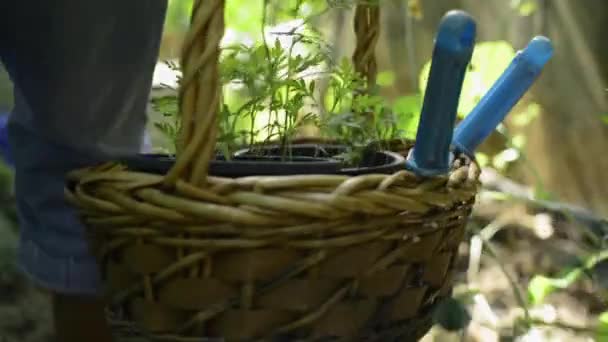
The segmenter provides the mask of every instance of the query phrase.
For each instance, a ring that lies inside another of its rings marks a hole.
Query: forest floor
[[[549,295],[543,303],[527,308],[532,320],[540,321],[519,338],[514,338],[515,323],[523,314],[519,296],[526,300],[528,283],[532,277],[539,274],[551,276],[568,265],[573,265],[591,250],[585,246],[581,227],[565,219],[559,211],[542,209],[530,204],[515,200],[500,200],[481,194],[471,221],[469,237],[461,246],[460,271],[455,289],[456,293],[472,290],[478,291],[466,305],[472,320],[465,333],[450,333],[437,326],[424,338],[424,342],[439,341],[443,342],[460,341],[480,342],[507,341],[593,341],[593,333],[583,328],[595,325],[599,313],[608,309],[606,301],[606,269],[597,267],[568,288]],[[17,230],[13,221],[5,214],[0,221],[0,342],[53,342],[49,301],[48,297],[33,287],[15,268],[15,250],[17,238]],[[483,254],[479,254],[478,234],[480,228],[491,243],[491,253],[486,245]]]

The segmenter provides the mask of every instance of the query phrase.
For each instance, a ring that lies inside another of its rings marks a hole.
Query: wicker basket
[[[223,0],[196,2],[191,30],[184,52],[184,77],[180,91],[184,144],[176,163],[167,175],[135,172],[118,163],[105,164],[71,172],[66,197],[80,209],[84,221],[90,229],[93,248],[98,258],[111,300],[113,313],[133,324],[148,340],[183,341],[201,341],[201,337],[231,341],[369,340],[386,341],[414,341],[424,335],[432,324],[430,316],[436,303],[451,292],[454,259],[478,188],[479,167],[465,158],[457,158],[448,176],[422,180],[404,169],[393,174],[339,175],[256,176],[238,178],[207,176],[207,170],[213,146],[202,142],[214,141],[219,89],[217,66],[220,39],[223,32]],[[360,5],[356,13],[378,13]],[[362,64],[368,71],[374,68],[374,60]]]

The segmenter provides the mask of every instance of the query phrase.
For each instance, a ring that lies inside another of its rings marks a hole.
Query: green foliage
[[[560,289],[566,289],[577,281],[598,263],[604,260],[608,259],[608,250],[596,253],[590,256],[583,262],[581,266],[569,269],[563,271],[561,276],[553,278],[546,277],[541,275],[537,275],[529,282],[528,289],[528,298],[530,303],[534,305],[542,303],[548,295]]]
[[[608,342],[608,311],[606,311],[599,315],[598,321],[598,325],[596,329],[596,333],[595,340],[597,342]]]
[[[544,187],[542,183],[539,183],[534,185],[533,194],[533,198],[539,200],[541,200],[550,201],[555,199],[555,195]]]
[[[225,20],[227,24],[227,30],[233,30],[242,33],[246,33],[259,32],[263,18],[263,11],[265,0],[249,0],[247,1],[226,1],[225,6]]]
[[[382,71],[377,74],[377,79],[376,84],[377,82],[378,86],[385,87],[389,87],[394,85],[395,80],[395,76],[394,72],[390,71]]]
[[[501,171],[505,170],[509,163],[511,163],[519,159],[520,155],[518,149],[514,148],[507,148],[496,154],[492,159],[492,165],[497,169]]]
[[[540,105],[535,102],[530,103],[524,108],[520,112],[514,113],[512,123],[520,127],[524,127],[528,125],[535,119],[540,115],[541,109]]]
[[[356,74],[354,67],[347,58],[343,58],[341,63],[337,65],[329,76],[329,81],[327,93],[325,99],[325,106],[329,112],[335,113],[350,110],[352,109],[354,94],[354,90],[363,88],[365,85],[363,80],[360,75]]]
[[[316,13],[322,12],[332,5],[329,1],[323,0],[276,0],[271,2],[271,7],[270,5],[271,12],[269,16],[273,18],[275,22],[279,22],[295,18],[308,17]]]
[[[533,14],[537,11],[538,7],[538,4],[536,0],[511,0],[510,4],[512,8],[517,10],[520,15],[525,16],[529,16]]]
[[[481,167],[484,167],[488,165],[489,163],[489,157],[487,154],[480,152],[476,152],[475,155],[476,160]]]
[[[237,86],[240,99],[234,103],[224,103],[220,123],[220,134],[218,140],[221,149],[228,154],[234,151],[238,146],[251,145],[258,141],[279,140],[285,143],[293,137],[301,125],[309,122],[313,115],[306,107],[306,103],[315,103],[314,95],[316,84],[314,77],[305,77],[307,72],[314,69],[322,69],[327,60],[326,54],[311,47],[308,54],[292,54],[296,44],[312,45],[319,39],[312,34],[295,33],[289,47],[283,47],[278,37],[272,46],[257,44],[253,46],[239,45],[232,46],[226,49],[226,54],[222,59],[221,68],[222,82],[226,84],[225,91],[230,92],[231,87]]]
[[[605,113],[601,115],[602,122],[606,124],[608,124],[608,113]]]
[[[566,288],[575,280],[571,277],[563,278],[549,278],[541,275],[537,275],[533,277],[528,286],[528,297],[531,304],[536,305],[542,303],[546,297],[552,293],[557,289],[562,289]]]
[[[175,144],[179,135],[180,129],[180,121],[177,114],[178,112],[178,100],[176,96],[163,96],[165,97],[154,98],[151,100],[154,109],[163,115],[165,120],[154,122],[154,126],[169,139]]]
[[[362,115],[357,115],[355,112],[361,113],[366,111],[366,106],[371,111],[376,110],[380,103],[378,98],[367,95],[356,96],[355,90],[362,89],[365,85],[363,79],[355,71],[353,66],[348,59],[344,58],[331,74],[328,86],[327,95],[325,99],[325,103],[328,114],[326,115],[322,124],[325,134],[329,136],[336,136],[343,141],[360,141],[365,129],[363,125],[368,121],[366,117]]]
[[[348,59],[343,59],[341,63],[331,72],[328,91],[325,100],[325,105],[328,109],[326,115],[320,120],[320,126],[324,135],[335,138],[349,145],[351,150],[346,158],[349,163],[356,164],[362,151],[375,142],[388,141],[395,138],[403,136],[403,127],[407,127],[410,118],[415,117],[411,111],[415,110],[412,99],[406,97],[391,108],[384,97],[372,94],[360,94],[359,90],[365,87],[363,79],[356,73],[352,64]],[[384,78],[391,78],[385,74]]]
[[[227,46],[223,49],[220,66],[221,79],[223,84],[223,103],[221,107],[219,124],[218,147],[228,158],[239,148],[261,142],[279,141],[285,148],[304,125],[317,126],[322,135],[349,144],[352,152],[347,160],[355,164],[361,151],[375,141],[391,139],[402,135],[401,127],[411,128],[419,110],[419,96],[400,98],[391,108],[384,98],[373,94],[361,94],[360,90],[366,86],[364,81],[355,71],[351,62],[346,58],[335,66],[320,34],[307,25],[292,25],[288,32],[280,32],[272,43],[260,42],[247,45],[238,43]],[[177,100],[174,96],[154,99],[154,107],[166,116],[166,120],[154,124],[162,133],[175,141],[179,132],[179,120],[177,116]],[[319,98],[316,83],[322,77],[328,78],[328,88],[323,99]]]
[[[403,133],[404,138],[414,139],[417,131],[422,105],[422,96],[418,93],[413,95],[401,96],[395,100],[392,107],[393,111],[397,117],[397,125]]]
[[[193,2],[192,0],[169,0],[165,20],[165,30],[171,32],[176,32],[185,31],[188,29],[190,21],[189,19],[192,8]]]

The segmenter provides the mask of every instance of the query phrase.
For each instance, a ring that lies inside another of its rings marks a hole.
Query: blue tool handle
[[[531,40],[527,47],[523,50],[518,52],[512,62],[488,92],[466,118],[456,127],[452,144],[456,151],[464,153],[473,158],[476,149],[495,129],[532,85],[538,77],[545,64],[549,61],[553,53],[553,48],[550,40],[546,37],[538,36]]]
[[[450,147],[459,100],[465,73],[473,52],[476,32],[476,24],[472,17],[464,11],[456,10],[447,13],[441,21],[435,41],[428,83],[425,93],[415,145],[407,159],[407,167],[420,176],[431,177],[448,172],[450,161]]]

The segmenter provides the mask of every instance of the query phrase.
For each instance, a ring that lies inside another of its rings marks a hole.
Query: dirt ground
[[[33,287],[31,283],[20,273],[15,264],[15,250],[17,242],[17,235],[11,222],[3,217],[0,221],[0,342],[54,342],[52,331],[50,305],[49,298],[42,292]]]

